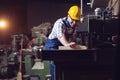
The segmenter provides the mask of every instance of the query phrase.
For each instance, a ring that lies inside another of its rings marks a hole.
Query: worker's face
[[[77,26],[79,21],[80,20],[73,20],[68,14],[68,20],[71,26],[72,27]]]

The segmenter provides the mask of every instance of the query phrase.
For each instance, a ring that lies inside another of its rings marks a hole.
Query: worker
[[[47,41],[46,39],[45,49],[48,50],[55,50],[59,48],[59,46],[65,46],[69,47],[74,48],[76,45],[75,41],[72,40],[75,40],[73,36],[75,31],[75,29],[78,24],[79,21],[80,23],[80,9],[77,5],[73,5],[73,7],[72,5],[68,11],[68,15],[65,17],[59,19],[55,22],[49,35],[48,36]],[[55,80],[55,66],[52,60],[51,63],[51,68],[52,80]]]
[[[64,17],[59,19],[54,23],[51,33],[49,35],[45,45],[45,49],[48,50],[53,50],[58,49],[58,47],[63,45],[64,46],[68,46],[74,48],[76,45],[76,43],[71,41],[70,38],[70,36],[74,33],[75,29],[76,25],[77,27],[78,22],[80,22],[80,8],[76,5],[73,6],[72,5],[68,11],[68,13],[67,17]]]

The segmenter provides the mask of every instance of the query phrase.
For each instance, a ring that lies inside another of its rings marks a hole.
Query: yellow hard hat
[[[80,20],[80,8],[79,7],[75,5],[76,6],[71,6],[68,12],[68,14],[72,19],[76,20]]]

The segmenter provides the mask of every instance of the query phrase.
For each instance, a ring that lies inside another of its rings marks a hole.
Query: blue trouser
[[[54,39],[47,39],[45,46],[45,49],[48,50],[54,50],[58,49],[58,46],[62,45],[58,39],[56,38]]]
[[[47,39],[45,46],[45,50],[55,50],[59,48],[57,47],[61,45],[61,44],[57,38],[55,39]],[[52,80],[55,80],[55,66],[53,61],[51,61],[50,64],[51,73],[52,77]]]

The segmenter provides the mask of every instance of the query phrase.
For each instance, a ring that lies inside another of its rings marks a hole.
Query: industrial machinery
[[[28,50],[27,48],[26,50],[26,41],[28,44],[28,39],[25,34],[23,38],[24,42],[23,40],[24,45],[23,43],[22,56],[22,74],[23,80],[25,80],[23,79],[27,77],[24,75],[28,75],[30,76],[26,76],[31,80],[33,80],[32,78],[34,78],[34,80],[42,80],[46,80],[51,78],[50,71],[50,62],[48,61],[44,61],[40,60],[41,58],[39,53],[39,57],[38,54],[39,49],[40,49],[42,48],[37,45],[30,47],[32,48]],[[20,57],[20,51],[21,41],[22,35],[20,34],[16,35],[18,34],[14,35],[12,35],[12,45],[11,43],[12,47],[9,49],[1,48],[0,51],[0,79],[10,79],[14,77],[17,77],[17,72],[19,71]]]
[[[41,57],[39,56],[38,58],[38,53],[39,49],[44,49],[44,46],[43,46],[45,42],[46,38],[46,36],[48,32],[51,27],[51,24],[49,23],[44,23],[38,26],[39,27],[34,27],[32,30],[32,35],[33,39],[31,40],[29,39],[27,35],[20,34],[16,34],[11,36],[12,40],[11,43],[11,47],[9,48],[1,48],[0,51],[0,79],[7,79],[15,77],[17,77],[17,72],[19,71],[20,59],[20,51],[22,50],[22,70],[23,80],[26,76],[24,75],[30,75],[28,76],[30,80],[33,80],[32,78],[34,77],[34,80],[42,80],[47,80],[51,78],[50,71],[50,61],[41,61],[40,59]],[[23,40],[23,43],[21,43],[21,40]],[[35,79],[36,76],[37,79]],[[22,49],[21,48],[22,45]]]
[[[45,60],[47,61],[38,61],[38,59],[35,59],[32,54],[31,56],[29,53],[25,56],[24,60],[25,58],[25,69],[26,75],[35,76],[39,77],[39,80],[47,80],[47,79],[49,75],[49,79],[48,80],[51,78],[50,69],[50,61]]]
[[[94,46],[94,48],[107,47],[116,47],[117,45],[117,38],[115,41],[112,39],[113,37],[118,35],[119,29],[119,20],[117,19],[108,18],[107,16],[104,16],[104,19],[103,17],[99,17],[99,18],[95,16],[90,16],[92,15],[88,16],[88,27],[89,39],[88,43],[89,41],[89,48],[93,48]]]
[[[0,62],[1,60],[0,65],[0,78],[4,79],[9,78],[15,77],[18,71],[19,67],[19,62],[20,50],[19,52],[20,48],[21,44],[20,46],[21,38],[21,34],[15,34],[17,35],[13,35],[11,36],[12,40],[11,43],[11,47],[7,48],[1,48],[0,51],[0,60],[1,58]],[[28,41],[27,40],[25,36],[24,37],[24,42]]]
[[[99,7],[102,8],[106,7],[108,4],[109,0],[90,0],[90,7],[93,8]]]
[[[18,71],[19,67],[19,63],[20,63],[19,59],[20,55],[20,48],[22,51],[22,74],[25,75],[29,75],[29,77],[37,77],[37,80],[49,80],[51,79],[50,60],[54,60],[56,65],[57,65],[57,69],[55,70],[61,70],[59,75],[59,71],[57,72],[57,76],[58,78],[60,74],[60,79],[62,80],[67,79],[65,80],[75,79],[76,74],[74,74],[75,72],[80,70],[80,71],[84,73],[83,70],[87,70],[87,69],[89,65],[90,67],[90,69],[88,69],[90,71],[91,69],[95,71],[95,69],[99,71],[100,71],[99,68],[101,68],[104,72],[107,67],[110,66],[109,72],[110,70],[111,72],[111,65],[113,65],[113,58],[116,52],[115,49],[117,45],[117,41],[113,41],[112,38],[113,36],[117,36],[118,32],[119,21],[116,19],[112,19],[111,13],[112,12],[106,9],[100,16],[90,15],[88,17],[88,32],[82,33],[83,32],[78,33],[77,39],[78,37],[78,43],[84,45],[88,46],[88,48],[83,50],[60,50],[48,51],[44,50],[44,46],[43,46],[45,43],[46,37],[50,30],[52,25],[49,23],[42,24],[36,27],[36,26],[32,28],[32,32],[33,42],[28,39],[26,35],[24,35],[23,42],[23,49],[21,49],[21,34],[12,35],[12,39],[11,48],[1,48],[0,51],[0,78],[4,79],[8,78],[15,77]],[[106,59],[107,53],[109,53],[109,59]],[[30,43],[30,48],[27,49],[28,45],[29,41]],[[70,76],[73,75],[75,76],[71,78],[69,76]],[[68,76],[69,72],[72,74]],[[108,72],[108,74],[110,74],[111,75],[112,74]],[[84,38],[85,39],[80,39],[80,38]],[[94,1],[96,0],[92,0],[90,1]],[[64,78],[64,74],[65,72],[65,76]],[[79,74],[76,75],[79,76]],[[108,50],[110,49],[111,51]],[[109,0],[105,0],[107,1]],[[114,24],[114,28],[113,26]]]
[[[5,48],[1,48],[0,51],[0,78],[4,79],[8,78],[12,78],[12,77],[16,76],[16,74],[18,70],[19,61],[18,60],[18,56],[19,52],[12,52],[12,50],[10,49]]]

